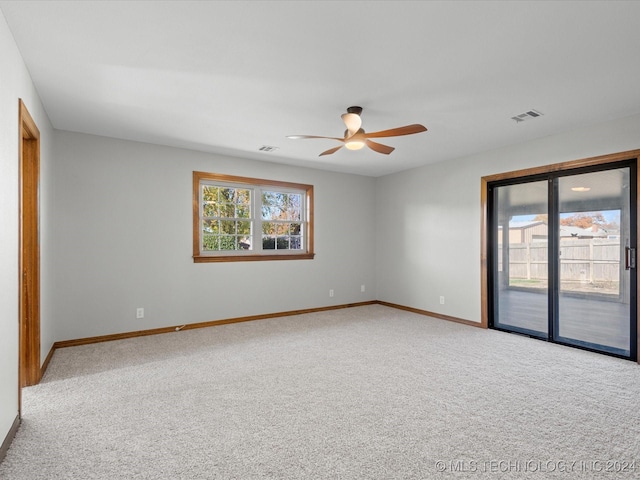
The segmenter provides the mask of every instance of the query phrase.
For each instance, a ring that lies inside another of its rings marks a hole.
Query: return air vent
[[[264,145],[258,149],[260,150],[258,151],[267,152],[272,152],[278,149],[278,147],[272,146]]]
[[[519,123],[529,119],[531,119],[539,117],[543,115],[541,112],[534,110],[530,110],[510,118],[513,120],[517,123]]]

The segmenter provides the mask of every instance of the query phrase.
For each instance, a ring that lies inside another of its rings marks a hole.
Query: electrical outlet
[[[361,286],[361,292],[364,293],[365,291],[365,286],[363,283]]]
[[[440,296],[439,301],[440,299],[440,304],[445,304],[445,298],[444,296]]]
[[[329,290],[329,295],[330,297],[334,297],[334,290],[332,289]]]
[[[144,318],[144,308],[137,308],[136,311],[136,317],[137,319],[141,319]]]

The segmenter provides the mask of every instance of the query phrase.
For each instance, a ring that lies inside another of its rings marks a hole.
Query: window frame
[[[294,260],[313,259],[315,255],[313,236],[314,232],[313,223],[313,185],[253,178],[213,173],[193,171],[193,257],[194,263],[283,260]],[[303,248],[299,250],[282,250],[277,253],[271,250],[239,250],[204,253],[201,249],[202,240],[201,187],[203,180],[207,183],[214,183],[235,188],[250,188],[252,192],[252,207],[254,211],[252,221],[255,221],[255,216],[260,215],[261,207],[261,199],[256,198],[255,189],[271,191],[275,189],[284,189],[282,193],[300,193],[304,195],[305,201],[305,213],[306,217],[303,222],[305,234],[303,238]]]

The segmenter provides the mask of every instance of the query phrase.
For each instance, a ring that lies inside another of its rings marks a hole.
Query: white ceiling
[[[640,2],[590,1],[579,2],[559,1],[443,1],[248,1],[0,1],[2,10],[55,128],[193,149],[261,160],[377,176],[462,156],[640,113]],[[422,122],[430,131],[410,136],[379,140],[397,149],[387,157],[367,149],[355,152],[343,149],[331,156],[318,157],[319,153],[339,144],[331,140],[289,140],[287,134],[341,136],[345,128],[340,116],[351,105],[363,106],[363,128],[369,132]],[[511,117],[534,108],[545,116],[516,124]],[[262,145],[279,147],[274,153],[258,152]]]

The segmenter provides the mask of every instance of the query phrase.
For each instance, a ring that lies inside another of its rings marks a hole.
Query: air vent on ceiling
[[[543,115],[541,112],[532,109],[528,111],[521,114],[515,116],[510,118],[513,120],[517,123],[530,119],[539,117]]]
[[[278,147],[272,146],[264,145],[258,149],[260,150],[258,151],[268,152],[272,152],[278,149]]]

